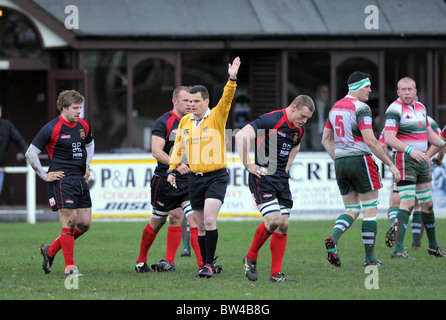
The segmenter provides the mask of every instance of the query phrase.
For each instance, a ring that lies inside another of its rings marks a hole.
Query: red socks
[[[166,255],[165,260],[173,264],[175,260],[175,256],[179,247],[181,243],[182,231],[182,226],[169,226],[167,236]],[[198,227],[190,228],[190,242],[191,246],[195,253],[197,261],[198,266],[202,268],[203,264],[202,257],[198,241],[198,229]]]
[[[148,223],[145,228],[143,232],[140,247],[140,251],[139,256],[137,260],[137,263],[143,262],[147,262],[147,255],[150,248],[152,244],[158,233],[150,226],[150,223]]]
[[[254,238],[250,249],[247,254],[247,259],[252,260],[257,260],[259,250],[270,236],[271,234],[266,228],[264,223],[262,222],[258,227],[256,230]]]
[[[56,239],[50,246],[48,249],[48,252],[51,257],[55,257],[55,256],[57,253],[62,247],[61,243],[60,242],[60,234]],[[75,240],[83,234],[82,232],[75,228],[73,231],[74,238]]]
[[[168,261],[173,264],[174,262],[176,253],[181,242],[182,234],[182,226],[169,226],[168,229],[167,236],[166,255],[165,260]]]
[[[282,263],[286,247],[287,239],[287,235],[285,234],[273,233],[270,244],[271,256],[272,261],[271,264],[271,277],[277,275],[280,271],[281,273]]]
[[[178,249],[181,243],[182,235],[182,226],[169,226],[168,229],[166,247],[166,253],[165,260],[173,264],[175,260],[175,256]],[[149,249],[157,235],[157,234],[151,227],[149,223],[143,232],[143,236],[141,241],[140,254],[137,260],[137,263],[143,262],[147,262],[147,253]],[[190,243],[193,250],[196,256],[198,266],[200,269],[203,265],[202,257],[198,240],[198,229],[199,228],[195,227],[190,229]]]
[[[252,260],[257,260],[259,250],[271,235],[270,249],[272,262],[271,263],[271,276],[274,276],[281,271],[282,264],[287,242],[287,234],[280,234],[275,232],[271,234],[266,228],[263,222],[257,227],[255,234],[251,247],[247,254],[247,259]]]
[[[176,253],[181,243],[182,233],[182,226],[169,226],[167,235],[166,254],[165,260],[169,261],[170,263],[174,263]],[[148,223],[144,230],[141,242],[140,253],[136,263],[147,262],[147,254],[151,246],[157,235],[157,231],[156,233]],[[193,228],[190,228],[190,243],[196,255],[197,263],[201,268],[203,264],[201,253],[198,240],[198,228],[197,227]]]
[[[198,240],[198,227],[192,227],[194,228],[190,228],[190,243],[193,250],[195,254],[197,261],[198,266],[200,269],[203,265],[202,256]]]
[[[62,228],[62,232],[58,238],[62,249],[65,262],[65,266],[74,265],[74,260],[73,256],[74,250],[74,235],[72,229],[66,228]]]

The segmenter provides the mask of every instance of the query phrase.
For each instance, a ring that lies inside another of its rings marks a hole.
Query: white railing
[[[0,168],[0,172],[3,172],[11,174],[24,173],[26,174],[26,196],[27,218],[27,222],[31,224],[36,224],[36,175],[30,164],[25,167],[8,167]]]

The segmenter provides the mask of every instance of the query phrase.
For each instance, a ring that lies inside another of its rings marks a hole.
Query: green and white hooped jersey
[[[442,130],[441,129],[434,119],[429,116],[427,118],[431,127],[434,132],[438,135],[440,134]]]
[[[369,148],[362,137],[361,130],[366,129],[372,129],[372,115],[370,107],[366,104],[358,100],[350,95],[348,95],[335,103],[330,112],[326,124],[326,128],[334,131],[335,154],[336,158],[355,156],[370,155],[372,154]]]
[[[398,99],[389,106],[386,112],[385,130],[392,130],[397,132],[396,137],[407,146],[422,152],[427,152],[428,146],[427,132],[426,130],[428,126],[430,126],[425,106],[419,102],[414,102],[413,106],[408,106],[402,103],[400,99]]]

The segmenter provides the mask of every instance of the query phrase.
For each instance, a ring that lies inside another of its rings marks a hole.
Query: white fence
[[[0,172],[4,172],[8,174],[13,174],[22,173],[20,174],[26,173],[26,196],[27,218],[27,222],[31,224],[36,224],[36,176],[34,171],[28,163],[26,167],[10,167],[0,168]]]

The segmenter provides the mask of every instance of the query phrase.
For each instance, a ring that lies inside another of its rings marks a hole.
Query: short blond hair
[[[185,91],[189,93],[191,87],[187,86],[179,86],[174,89],[172,98],[177,99],[179,95],[179,94],[181,91]]]
[[[299,108],[306,106],[312,112],[316,111],[315,110],[315,105],[312,98],[310,96],[304,95],[300,95],[296,97],[291,104],[291,105],[294,104]]]
[[[413,83],[415,88],[416,88],[416,84],[415,80],[409,77],[404,77],[400,79],[397,84],[397,89],[401,88],[400,87],[400,83],[403,82],[411,82]]]

